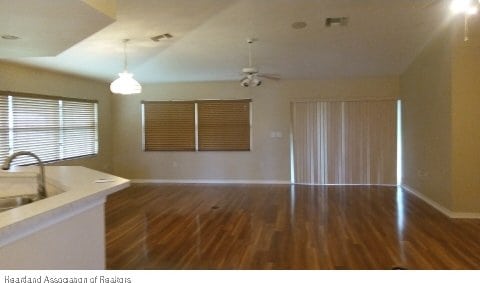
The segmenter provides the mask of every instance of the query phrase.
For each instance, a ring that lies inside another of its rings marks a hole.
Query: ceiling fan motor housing
[[[258,73],[258,69],[254,67],[246,67],[242,69],[243,73],[248,74],[254,74]]]

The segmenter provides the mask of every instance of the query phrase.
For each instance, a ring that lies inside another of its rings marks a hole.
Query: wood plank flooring
[[[410,269],[480,269],[480,220],[461,220],[449,219],[413,195],[395,188],[377,187],[338,187],[271,185],[174,185],[134,184],[130,188],[109,196],[106,206],[106,218],[107,268],[112,269],[390,269],[394,267],[402,267]]]

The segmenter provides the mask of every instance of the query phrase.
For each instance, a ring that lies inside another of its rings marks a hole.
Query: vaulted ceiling
[[[0,39],[0,56],[1,60],[39,67],[84,76],[109,82],[123,69],[123,38],[131,39],[127,46],[128,68],[140,83],[239,80],[242,67],[248,66],[248,51],[246,39],[250,37],[258,39],[252,46],[254,64],[263,72],[277,75],[284,79],[319,79],[342,77],[397,75],[402,73],[420,49],[441,25],[449,14],[447,1],[439,0],[116,0],[92,0],[88,1],[76,0],[24,0],[20,1],[0,0],[0,35],[18,35],[18,40]],[[325,22],[327,17],[348,17],[348,25],[326,27]],[[150,38],[169,32],[174,38],[167,40],[154,41]],[[299,29],[291,27],[294,22],[306,22],[306,27]]]

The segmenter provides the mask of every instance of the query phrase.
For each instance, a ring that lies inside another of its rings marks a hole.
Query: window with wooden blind
[[[98,154],[98,139],[97,102],[93,101],[25,94],[3,93],[0,96],[0,106],[2,110],[0,118],[0,160],[5,159],[8,155],[18,151],[29,151],[35,153],[43,162],[50,162]],[[22,156],[14,160],[13,165],[25,165],[36,161],[27,156]]]
[[[143,102],[144,140],[144,151],[195,151],[196,147],[195,142],[195,103],[186,101],[184,102]]]
[[[198,151],[246,151],[250,150],[250,100],[238,100],[234,101],[222,100],[217,101],[202,101],[198,102]]]
[[[250,104],[251,100],[208,100],[206,101],[196,101],[142,102],[144,151],[250,151]]]

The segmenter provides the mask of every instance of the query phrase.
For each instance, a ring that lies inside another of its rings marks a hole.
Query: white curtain
[[[296,183],[307,184],[396,184],[396,116],[396,100],[373,100],[371,101],[330,101],[294,102],[292,107],[293,127],[294,173]]]

